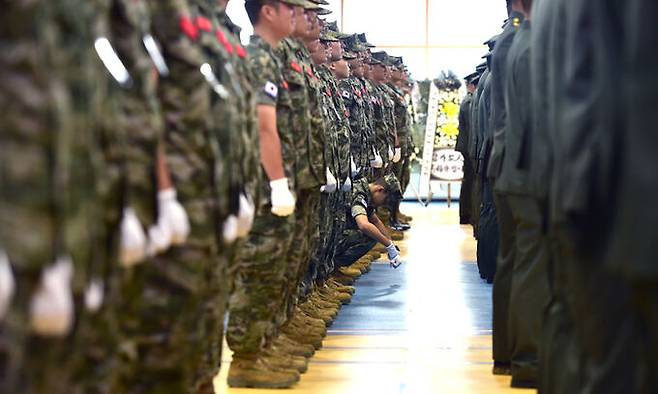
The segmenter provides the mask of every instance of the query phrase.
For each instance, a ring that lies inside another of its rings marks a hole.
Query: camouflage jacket
[[[239,137],[243,141],[236,147],[236,151],[233,156],[240,165],[240,176],[243,187],[248,194],[258,201],[258,184],[262,176],[260,161],[260,152],[258,140],[258,126],[256,114],[256,100],[252,83],[252,73],[249,63],[246,49],[242,47],[240,40],[240,28],[231,21],[222,8],[216,6],[215,11],[216,17],[227,33],[226,38],[233,47],[234,56],[231,57],[233,71],[239,84],[234,89],[241,92],[239,103],[240,108],[238,114],[240,118],[239,124],[240,128]],[[221,36],[219,40],[223,41]]]
[[[294,186],[294,170],[296,162],[295,142],[291,122],[292,115],[294,111],[288,85],[283,76],[283,68],[272,47],[260,37],[253,35],[247,48],[249,56],[249,63],[252,71],[253,85],[256,92],[257,105],[275,106],[277,114],[277,126],[281,145],[285,174],[293,188]]]
[[[160,79],[158,91],[165,123],[165,146],[168,164],[179,198],[190,218],[192,233],[188,243],[198,243],[202,245],[213,245],[217,241],[215,229],[219,221],[217,203],[218,199],[215,170],[224,162],[213,124],[216,120],[212,115],[211,110],[216,93],[211,85],[200,72],[202,65],[207,64],[215,70],[209,63],[201,41],[208,41],[207,34],[204,30],[207,26],[197,7],[190,8],[188,1],[174,0],[149,0],[152,14],[154,36],[161,43],[165,60],[169,69],[169,76]]]
[[[331,107],[331,114],[333,118],[333,131],[335,140],[334,153],[336,156],[336,166],[337,172],[333,174],[342,182],[346,180],[350,175],[350,132],[348,115],[339,90],[337,81],[331,72],[326,66],[321,66],[319,70],[320,77],[324,82],[325,95],[330,103]]]
[[[295,167],[295,183],[298,190],[317,189],[321,184],[313,173],[310,154],[310,142],[312,125],[311,121],[310,100],[307,82],[300,57],[298,56],[300,44],[291,38],[287,38],[275,49],[275,53],[282,65],[282,71],[284,79],[288,87],[288,93],[292,102],[291,110],[288,114],[290,128],[293,135],[294,145],[297,160]]]

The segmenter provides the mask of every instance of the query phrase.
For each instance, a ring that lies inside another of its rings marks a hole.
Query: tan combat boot
[[[345,276],[351,277],[351,278],[355,279],[361,276],[361,272],[358,270],[348,267],[342,267],[338,269],[339,273]]]
[[[297,371],[301,374],[305,373],[308,369],[308,360],[304,357],[295,356],[288,353],[282,348],[278,348],[273,345],[263,350],[261,357],[266,363],[277,369],[286,370],[293,370]]]
[[[310,358],[314,355],[315,351],[314,347],[312,345],[304,344],[298,342],[290,338],[285,334],[281,333],[273,342],[273,346],[285,349],[288,353],[294,355],[302,357]]]
[[[242,358],[234,355],[229,371],[227,380],[229,387],[238,388],[282,389],[291,387],[300,380],[299,372],[290,370],[286,371],[274,369],[268,365],[259,358]]]
[[[309,331],[307,327],[303,327],[292,323],[289,323],[282,327],[281,332],[294,341],[302,344],[309,345],[313,346],[316,350],[322,348],[322,342],[323,338],[316,334]]]
[[[356,288],[352,286],[345,286],[332,278],[327,281],[328,285],[333,288],[340,292],[349,293],[350,295],[354,295],[356,291]]]

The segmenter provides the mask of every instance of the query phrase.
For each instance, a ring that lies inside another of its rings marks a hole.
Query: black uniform
[[[552,161],[555,137],[557,108],[557,95],[561,78],[556,77],[561,67],[563,39],[564,13],[564,0],[535,0],[531,33],[532,49],[530,59],[531,86],[533,110],[533,138],[531,146],[530,178],[548,181],[535,183],[535,194],[539,201],[547,201],[549,196],[553,163]],[[572,392],[578,385],[579,374],[577,365],[570,364],[569,360],[573,360],[569,355],[576,354],[574,336],[574,326],[565,301],[564,259],[559,247],[559,240],[549,226],[549,242],[551,257],[549,264],[550,303],[544,311],[542,332],[540,340],[538,385],[540,392],[544,394]],[[550,223],[550,208],[546,214],[546,222]]]
[[[495,193],[494,198],[499,228],[500,239],[496,275],[494,279],[494,290],[493,301],[494,305],[493,332],[493,357],[495,362],[502,365],[509,364],[511,358],[508,340],[508,313],[512,266],[514,259],[515,248],[514,231],[512,215],[507,199],[504,194]],[[492,76],[494,96],[494,138],[490,161],[487,173],[488,177],[494,180],[494,190],[496,190],[495,178],[499,175],[504,151],[504,135],[506,131],[506,118],[502,91],[505,81],[504,68],[510,46],[523,18],[521,14],[513,12],[510,17],[504,30],[499,37],[492,58]]]
[[[462,102],[459,115],[459,133],[456,145],[456,151],[462,153],[464,160],[464,176],[461,187],[460,196],[460,224],[471,224],[472,198],[474,175],[474,168],[471,159],[468,155],[468,146],[471,132],[470,115],[473,94],[468,93]]]

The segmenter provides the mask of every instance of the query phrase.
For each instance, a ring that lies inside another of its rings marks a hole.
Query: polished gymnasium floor
[[[382,394],[405,393],[411,394],[438,393],[458,394],[463,393],[508,393],[521,392],[509,388],[509,378],[492,376],[491,372],[491,286],[480,280],[475,262],[475,242],[470,234],[472,228],[458,225],[458,205],[433,204],[426,208],[416,204],[405,203],[402,211],[414,217],[413,227],[399,244],[405,264],[396,271],[383,262],[374,265],[371,272],[359,279],[356,294],[350,305],[343,307],[338,318],[330,329],[322,350],[318,351],[309,366],[309,370],[290,392],[316,394],[357,394],[373,393]],[[222,370],[216,381],[217,393],[258,393],[271,391],[229,389],[225,383],[231,354],[226,354]]]

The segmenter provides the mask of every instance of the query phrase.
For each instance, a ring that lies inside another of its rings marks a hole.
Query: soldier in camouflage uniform
[[[393,95],[395,103],[395,119],[397,143],[394,152],[392,171],[401,183],[406,185],[410,164],[409,159],[410,155],[409,153],[410,145],[409,143],[411,123],[404,91],[401,89],[404,78],[404,64],[401,57],[391,57],[392,65],[391,79],[388,85]],[[393,229],[400,231],[409,230],[409,225],[401,222],[399,204],[391,207],[391,225]]]
[[[287,256],[294,219],[295,200],[289,189],[289,182],[293,184],[296,161],[295,143],[291,125],[292,101],[288,83],[283,79],[282,66],[274,53],[274,48],[295,30],[295,6],[306,6],[307,2],[300,0],[286,0],[264,3],[258,0],[244,3],[255,31],[248,49],[253,85],[257,93],[257,105],[262,165],[269,181],[262,180],[260,186],[261,197],[252,230],[238,257],[235,289],[231,299],[227,340],[235,355],[229,373],[228,383],[233,387],[262,387],[266,388],[289,387],[299,379],[298,371],[306,369],[305,363],[300,364],[289,358],[274,357],[263,352],[263,342],[272,329],[288,266]],[[276,20],[270,19],[273,14],[279,15]]]
[[[351,74],[350,78],[341,80],[339,85],[345,106],[348,112],[350,124],[351,133],[352,175],[353,179],[359,176],[368,165],[369,160],[367,138],[370,132],[366,113],[367,109],[367,104],[363,95],[364,87],[360,79],[365,75],[364,64],[359,52],[364,52],[366,48],[357,42],[357,35],[351,35],[341,40],[345,50],[353,54],[348,61],[350,68]]]
[[[378,242],[386,247],[391,265],[395,267],[399,266],[399,252],[388,235],[388,230],[376,215],[376,208],[391,204],[402,197],[399,183],[394,175],[390,174],[385,177],[379,179],[369,184],[366,178],[362,178],[355,182],[350,203],[346,208],[349,212],[347,225],[338,241],[336,256],[336,263],[342,266],[347,266],[353,264],[371,250]]]
[[[221,324],[226,297],[225,288],[226,255],[219,254],[220,244],[223,240],[221,228],[228,209],[218,203],[231,200],[226,173],[226,159],[219,147],[226,133],[219,125],[232,120],[226,112],[215,112],[220,102],[229,111],[233,108],[221,84],[217,71],[227,57],[217,42],[217,25],[204,15],[211,16],[210,2],[150,2],[153,19],[153,34],[163,46],[163,60],[168,72],[161,76],[158,88],[165,124],[165,134],[162,158],[171,170],[171,182],[166,171],[158,170],[158,217],[167,212],[167,198],[177,194],[191,221],[191,234],[187,244],[180,244],[149,262],[128,271],[123,291],[121,324],[124,332],[120,347],[123,358],[113,392],[213,392],[212,381],[219,367]],[[209,54],[216,61],[207,63]]]

